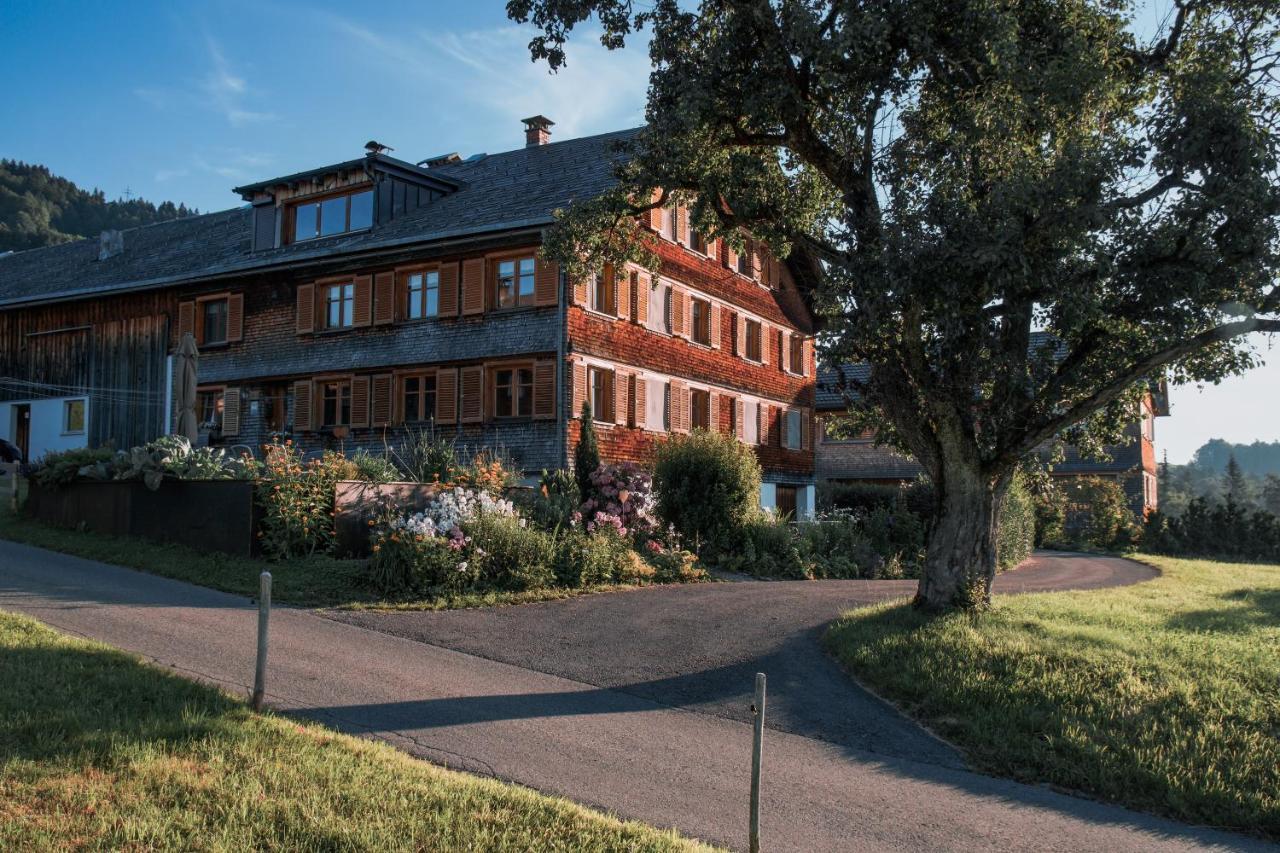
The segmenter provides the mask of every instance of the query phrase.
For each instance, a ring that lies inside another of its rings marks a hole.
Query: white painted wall
[[[59,451],[87,447],[90,411],[86,398],[69,397],[65,398],[47,398],[21,401],[7,401],[0,404],[0,430],[6,439],[16,444],[18,420],[17,415],[19,405],[29,405],[31,410],[29,450],[28,457],[30,462],[35,462],[48,451]],[[82,398],[86,402],[85,431],[77,433],[63,433],[64,402]]]

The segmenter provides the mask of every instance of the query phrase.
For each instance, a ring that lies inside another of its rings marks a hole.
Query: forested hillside
[[[0,252],[35,248],[95,236],[105,229],[122,229],[193,215],[199,211],[167,201],[157,205],[141,199],[108,201],[101,190],[85,191],[71,181],[53,174],[47,167],[0,158]]]
[[[1219,439],[1212,439],[1198,449],[1191,462],[1185,465],[1162,464],[1160,468],[1160,501],[1162,513],[1179,516],[1193,498],[1203,497],[1213,502],[1223,502],[1229,496],[1241,506],[1264,509],[1280,515],[1280,442],[1255,442],[1251,444],[1235,444]]]

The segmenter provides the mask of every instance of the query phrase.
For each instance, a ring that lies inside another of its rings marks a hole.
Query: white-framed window
[[[797,410],[788,410],[786,413],[787,422],[786,435],[786,445],[787,449],[797,450],[801,449],[802,443],[802,421],[801,412]]]
[[[328,329],[350,328],[354,322],[354,283],[328,285],[325,289],[324,304],[324,326]]]
[[[62,434],[82,434],[86,431],[87,411],[87,401],[83,399],[72,399],[63,401]]]
[[[647,297],[649,301],[647,327],[654,331],[669,334],[668,320],[669,312],[668,308],[671,297],[671,288],[663,283],[648,288],[648,293]]]
[[[589,289],[589,306],[591,310],[612,316],[617,315],[616,284],[613,266],[607,265],[601,271],[594,276]]]
[[[647,384],[646,393],[646,409],[645,416],[647,428],[654,431],[668,431],[668,383],[658,379],[646,379]]]
[[[615,419],[614,374],[613,370],[598,367],[589,367],[588,388],[593,419],[598,422],[612,423]]]

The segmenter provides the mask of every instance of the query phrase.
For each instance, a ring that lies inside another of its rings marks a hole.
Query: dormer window
[[[293,241],[297,242],[371,228],[373,223],[373,191],[369,189],[360,192],[344,194],[297,204],[292,209],[293,223]]]

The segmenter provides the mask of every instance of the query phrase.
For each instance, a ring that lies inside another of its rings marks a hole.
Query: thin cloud
[[[232,127],[241,127],[251,124],[274,121],[277,117],[274,113],[249,109],[241,102],[252,93],[245,78],[234,71],[217,41],[211,36],[206,36],[206,45],[212,67],[200,82],[200,88],[213,106]]]

